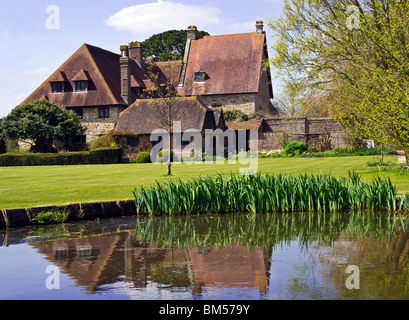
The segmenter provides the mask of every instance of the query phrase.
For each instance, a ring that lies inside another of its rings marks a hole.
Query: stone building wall
[[[260,106],[256,107],[256,102],[257,94],[238,94],[216,95],[206,95],[198,97],[199,101],[204,105],[208,107],[221,106],[223,107],[223,111],[239,110],[247,114],[254,113],[261,110]]]
[[[91,107],[83,108],[83,117],[82,124],[85,129],[86,142],[91,143],[95,141],[99,137],[108,133],[115,128],[119,115],[125,108],[116,106],[103,106],[103,108],[109,108],[109,118],[99,118],[99,107]]]

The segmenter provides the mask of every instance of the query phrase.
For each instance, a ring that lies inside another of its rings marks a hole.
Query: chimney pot
[[[187,30],[187,37],[189,41],[189,39],[192,40],[196,40],[197,38],[198,31],[196,26],[189,26]]]
[[[126,45],[121,45],[120,48],[121,53],[122,57],[128,57],[129,53],[128,46]]]
[[[263,21],[256,21],[256,34],[258,35],[262,35],[264,32],[263,27],[264,29],[264,25]]]

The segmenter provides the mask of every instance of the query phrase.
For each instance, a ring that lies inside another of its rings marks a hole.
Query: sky
[[[247,32],[255,32],[255,21],[262,20],[266,23],[281,14],[284,0],[161,0],[69,0],[0,0],[0,118],[6,116],[14,107],[18,105],[68,59],[82,44],[87,43],[120,54],[119,47],[132,41],[142,41],[154,34],[173,29],[185,29],[191,25],[196,25],[198,29],[206,31],[213,35]],[[270,41],[269,28],[265,25],[265,30]]]

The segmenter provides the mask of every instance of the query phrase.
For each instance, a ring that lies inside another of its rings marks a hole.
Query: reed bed
[[[353,172],[346,177],[337,178],[331,175],[301,175],[297,176],[260,174],[245,176],[236,175],[209,177],[203,177],[190,181],[179,181],[145,187],[134,191],[137,214],[162,215],[221,214],[226,213],[283,213],[306,212],[339,212],[355,210],[377,210],[400,211],[408,207],[409,202],[407,197],[401,197],[400,201],[396,201],[396,188],[388,178],[377,177],[370,183],[361,180],[359,175]]]

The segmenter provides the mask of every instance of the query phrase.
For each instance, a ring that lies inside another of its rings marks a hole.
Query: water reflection
[[[58,267],[70,280],[70,286],[80,287],[89,295],[96,297],[102,292],[106,298],[125,293],[127,297],[149,299],[174,298],[291,299],[407,299],[409,295],[409,237],[406,219],[385,214],[356,214],[304,215],[238,215],[179,217],[132,218],[75,224],[50,226],[41,228],[2,232],[0,241],[9,248],[1,251],[2,259],[13,259],[6,254],[12,251],[14,246],[27,245],[48,261]],[[348,290],[345,286],[347,265],[356,265],[361,269],[361,290]],[[3,279],[0,264],[0,284]]]

